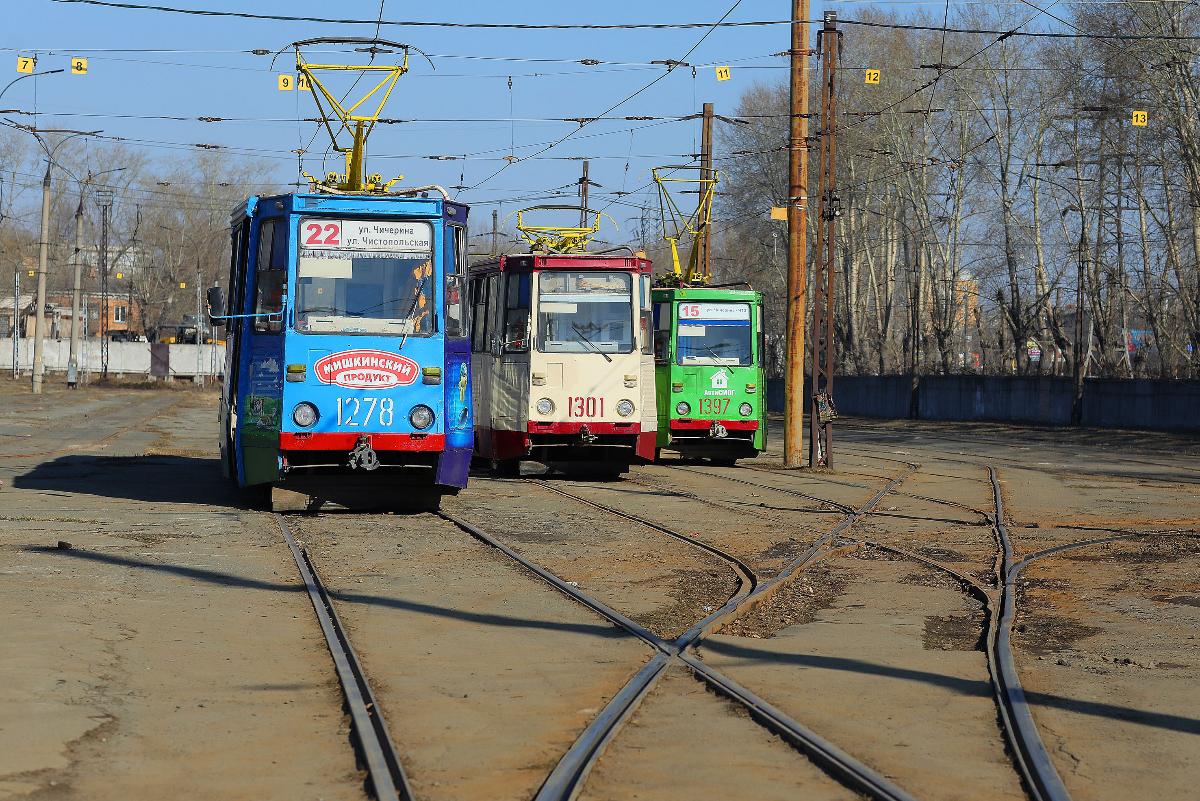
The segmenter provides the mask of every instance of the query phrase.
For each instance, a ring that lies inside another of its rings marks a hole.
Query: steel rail
[[[713,555],[730,566],[738,576],[739,588],[732,598],[740,599],[753,591],[757,584],[757,579],[751,568],[740,559],[695,537],[675,531],[665,526],[608,505],[568,492],[541,479],[531,479],[532,483],[543,488],[589,506],[627,519],[676,539]]]
[[[996,469],[989,465],[988,470],[992,485],[995,514],[993,525],[1000,549],[997,571],[997,585],[999,589],[999,614],[991,613],[988,636],[988,663],[999,714],[1017,766],[1031,795],[1038,801],[1070,801],[1070,796],[1041,739],[1027,701],[1016,665],[1011,640],[1016,610],[1016,593],[1015,580],[1019,572],[1016,568],[1011,540],[1006,526],[1002,496]]]
[[[294,538],[280,514],[273,515],[298,568],[332,657],[352,724],[358,751],[367,768],[372,791],[378,801],[412,801],[414,797],[382,713],[355,652],[336,613],[326,588],[322,584],[306,551]]]
[[[908,470],[880,490],[862,508],[850,512],[844,519],[770,582],[757,584],[747,593],[731,600],[671,642],[650,643],[659,651],[602,709],[550,773],[535,797],[535,801],[562,801],[577,798],[585,780],[604,749],[662,675],[676,659],[696,677],[716,691],[745,707],[754,720],[786,741],[847,786],[880,801],[914,801],[913,797],[895,784],[697,658],[685,653],[753,598],[766,599],[766,587],[777,588],[819,556],[820,552],[859,517],[869,513],[880,500],[917,468],[910,464]],[[629,630],[622,615],[546,571],[472,525],[444,512],[440,515],[499,549],[529,568],[553,586]],[[742,564],[738,559],[704,543],[627,513],[552,487],[558,493],[702,547],[733,564]]]
[[[725,480],[757,488],[770,490],[822,503],[837,511],[848,514],[854,511],[853,507],[796,490],[766,485],[719,473],[707,472],[688,467],[669,465],[661,465],[670,469],[710,477],[715,476]],[[779,471],[774,471],[751,467],[747,469],[776,474],[788,475]]]

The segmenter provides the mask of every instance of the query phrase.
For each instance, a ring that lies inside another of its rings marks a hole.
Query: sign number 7
[[[16,72],[24,74],[32,74],[36,65],[36,58],[32,57],[18,56],[17,59]]]

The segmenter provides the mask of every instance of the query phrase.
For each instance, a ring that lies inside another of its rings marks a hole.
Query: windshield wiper
[[[421,297],[425,280],[423,275],[418,282],[413,295],[406,318],[409,323],[408,329],[404,333],[400,344],[398,350],[402,350],[412,329],[412,318],[417,306],[418,302]]]
[[[576,332],[585,343],[590,346],[593,351],[598,353],[604,357],[607,362],[611,363],[612,359],[608,354],[603,351],[588,338],[576,324],[572,323],[571,325],[572,329]]]

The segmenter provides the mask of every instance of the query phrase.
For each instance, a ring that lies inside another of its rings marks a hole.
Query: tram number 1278
[[[595,417],[604,415],[604,399],[602,398],[579,396],[569,396],[567,405],[569,417]]]

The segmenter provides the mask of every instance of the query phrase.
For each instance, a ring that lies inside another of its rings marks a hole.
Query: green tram
[[[707,458],[716,463],[733,464],[738,458],[752,458],[765,449],[767,424],[763,362],[764,340],[762,294],[752,290],[703,287],[653,288],[652,296],[655,331],[656,394],[658,418],[655,458],[666,448],[687,457]]]

